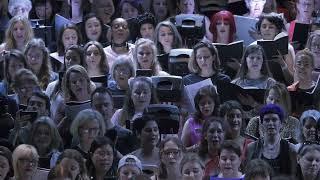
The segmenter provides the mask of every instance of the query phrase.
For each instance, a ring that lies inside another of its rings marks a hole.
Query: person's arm
[[[181,135],[181,139],[185,147],[191,146],[190,145],[190,127],[191,129],[190,123],[190,119],[188,119],[183,126],[182,134]]]

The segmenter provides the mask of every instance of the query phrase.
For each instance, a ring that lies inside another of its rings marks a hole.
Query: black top
[[[187,75],[183,77],[183,81],[184,85],[189,85],[202,81],[206,79],[211,78],[213,85],[217,85],[217,84],[219,81],[224,82],[229,82],[231,81],[230,77],[226,75],[219,72],[210,77],[202,77],[199,75],[194,73]]]

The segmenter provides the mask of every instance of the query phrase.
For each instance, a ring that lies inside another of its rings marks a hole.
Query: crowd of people
[[[127,180],[131,179],[174,180],[272,180],[280,179],[297,180],[320,180],[320,0],[109,0],[0,0],[0,180],[101,180],[112,179]],[[255,28],[248,30],[247,35],[254,40],[239,50],[243,58],[225,58],[229,52],[220,51],[217,45],[246,41],[237,33],[247,24],[237,24],[237,16],[255,21]],[[274,46],[264,47],[260,41],[273,41],[283,34],[287,37],[286,54],[279,50],[271,58],[267,52]],[[178,91],[171,89],[165,94],[167,83],[162,90],[153,82],[161,78],[174,79],[182,85]],[[185,66],[180,66],[179,72],[172,69],[172,58],[179,58],[174,55],[179,50],[183,55]],[[302,25],[309,28],[305,38],[297,40],[296,28]],[[180,18],[195,20],[195,24],[180,25]],[[59,28],[57,19],[66,21]]]

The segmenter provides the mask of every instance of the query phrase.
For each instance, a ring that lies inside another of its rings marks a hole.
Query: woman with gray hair
[[[9,0],[8,9],[9,12],[12,17],[18,15],[20,15],[28,18],[29,16],[29,12],[30,12],[32,8],[32,4],[30,0]]]
[[[72,138],[72,144],[73,148],[81,153],[85,159],[86,159],[90,158],[89,153],[88,155],[92,143],[94,139],[98,136],[103,136],[105,133],[105,126],[104,121],[102,115],[98,112],[94,110],[90,109],[86,109],[79,112],[76,117],[73,121],[70,128],[70,131],[73,137]]]

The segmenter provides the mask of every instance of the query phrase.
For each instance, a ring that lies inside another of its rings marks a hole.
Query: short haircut
[[[250,180],[254,179],[254,178],[259,176],[264,177],[268,177],[269,175],[270,179],[273,174],[273,170],[267,162],[261,159],[252,159],[254,160],[249,161],[245,169],[245,180]]]
[[[285,29],[284,19],[283,19],[282,15],[275,13],[270,13],[268,14],[264,14],[260,16],[258,22],[256,24],[256,30],[257,28],[258,32],[261,32],[261,27],[262,21],[266,19],[268,21],[276,26],[278,32],[279,34],[282,30],[286,30]]]
[[[242,114],[243,112],[243,110],[241,105],[238,101],[230,100],[228,101],[227,101],[220,105],[219,110],[219,116],[222,117],[223,117],[229,113],[230,113],[231,110],[237,109],[241,111]]]
[[[134,65],[130,56],[126,55],[120,55],[119,57],[118,55],[112,65],[111,70],[111,74],[110,72],[112,79],[115,79],[115,70],[120,66],[126,66],[124,67],[129,68],[131,75],[130,77],[134,77],[135,75],[135,69]]]
[[[106,94],[110,96],[112,102],[113,104],[112,94],[110,90],[105,87],[102,86],[97,88],[91,93],[91,103],[93,101],[93,97],[94,95],[99,93],[104,94]]]
[[[44,100],[45,101],[46,109],[48,112],[49,115],[50,113],[50,108],[51,104],[50,103],[50,99],[44,92],[40,91],[34,91],[30,97],[27,102],[30,102],[28,101],[32,98],[31,97],[35,96],[40,98]]]
[[[29,84],[31,83],[37,86],[39,86],[38,79],[35,74],[33,74],[30,70],[26,69],[23,68],[23,69],[18,70],[15,74],[15,75],[13,79],[13,87],[16,91],[20,87],[22,83],[29,83]]]
[[[306,57],[311,63],[313,68],[314,66],[315,68],[315,58],[313,53],[308,49],[305,49],[298,51],[295,56],[295,59],[296,59],[299,57],[304,56],[302,57]],[[297,63],[297,61],[295,60],[295,63]]]
[[[238,144],[231,140],[225,140],[222,144],[220,148],[219,156],[220,155],[221,155],[222,150],[227,150],[233,152],[237,155],[239,156],[237,157],[241,157],[241,148]]]
[[[204,169],[205,166],[204,165],[202,161],[198,155],[198,154],[190,152],[185,154],[184,155],[180,163],[180,171],[182,175],[182,172],[184,165],[188,163],[189,162],[194,162],[199,164],[202,169]]]
[[[264,116],[268,114],[277,114],[281,122],[283,122],[284,118],[284,114],[283,109],[279,106],[275,104],[266,104],[268,105],[264,105],[260,110],[260,113],[259,114],[261,122],[263,123]]]

